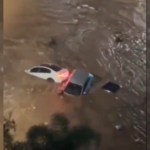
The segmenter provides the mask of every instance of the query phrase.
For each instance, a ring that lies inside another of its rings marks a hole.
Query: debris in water
[[[52,46],[57,45],[56,40],[55,38],[51,38],[48,43],[48,46]]]
[[[136,140],[135,138],[135,142],[137,142],[137,143],[141,141],[138,137]]]
[[[123,41],[123,37],[122,33],[116,33],[116,36],[113,38],[115,38],[115,42],[118,43],[124,42]]]
[[[111,93],[115,93],[123,86],[119,86],[119,85],[112,82],[110,82],[106,83],[106,84],[102,86],[102,90],[103,89],[108,92]]]
[[[120,130],[124,129],[123,128],[123,125],[115,125],[115,129]]]
[[[123,38],[119,37],[116,37],[115,42],[118,43],[123,42]]]

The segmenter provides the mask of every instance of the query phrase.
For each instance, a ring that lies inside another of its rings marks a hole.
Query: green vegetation
[[[77,150],[82,147],[86,150],[90,150],[89,149],[94,146],[94,149],[99,146],[100,140],[100,135],[95,132],[91,128],[83,126],[77,126],[70,128],[68,119],[62,114],[57,114],[53,116],[51,125],[35,125],[30,128],[26,134],[26,140],[22,142],[20,142],[14,141],[11,132],[16,130],[16,125],[14,121],[5,119],[4,128],[4,150]]]

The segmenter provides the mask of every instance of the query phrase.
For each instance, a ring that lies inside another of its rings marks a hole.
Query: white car
[[[27,70],[25,70],[26,73],[31,75],[34,76],[38,77],[45,80],[52,81],[57,83],[61,83],[61,82],[66,80],[67,78],[68,80],[69,75],[69,71],[66,69],[54,64],[40,64],[42,65],[32,67],[31,69]]]

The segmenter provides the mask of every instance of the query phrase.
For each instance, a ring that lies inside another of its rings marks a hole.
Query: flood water
[[[41,8],[45,15],[55,24],[57,29],[62,33],[60,37],[63,42],[63,45],[60,45],[67,51],[73,51],[79,57],[83,60],[85,64],[91,65],[91,70],[96,72],[102,68],[103,72],[101,73],[103,76],[107,76],[123,86],[127,90],[121,93],[122,97],[125,101],[130,94],[130,102],[134,102],[138,103],[145,96],[146,86],[146,36],[145,1],[133,1],[113,0],[108,2],[103,0],[99,1],[83,0],[63,0],[59,1],[51,0],[38,1],[37,2],[38,7]],[[123,42],[116,42],[115,40],[118,36],[122,38]],[[97,69],[93,69],[94,65]]]
[[[36,0],[31,4],[23,8],[23,14],[15,16],[17,22],[14,26],[14,21],[9,22],[13,27],[10,34],[5,36],[4,43],[4,55],[8,61],[4,63],[5,76],[4,85],[5,83],[4,99],[6,108],[10,107],[17,112],[14,116],[18,123],[20,128],[19,132],[25,127],[22,123],[27,118],[27,124],[30,125],[37,121],[47,119],[53,112],[65,112],[70,118],[71,122],[78,122],[79,124],[88,125],[102,134],[102,149],[108,150],[112,149],[144,150],[146,146],[146,111],[145,107],[146,87],[146,35],[145,2],[137,0],[132,1],[130,0],[122,1],[124,0],[66,0]],[[71,100],[60,99],[50,93],[49,88],[47,91],[47,83],[34,79],[24,75],[24,70],[44,61],[49,62],[55,62],[67,68],[83,68],[101,77],[101,84],[110,81],[112,81],[122,86],[122,89],[113,95],[104,92],[100,89],[96,89],[93,93],[77,101]],[[32,102],[36,103],[36,108],[34,115],[21,102],[30,104]],[[114,131],[114,126],[118,124],[122,124],[126,127],[123,132]],[[53,48],[46,45],[52,37],[56,40],[56,44]],[[19,121],[19,115],[24,115],[24,120]],[[28,1],[24,1],[25,6]],[[39,11],[34,11],[34,7]],[[10,76],[10,70],[12,73]]]

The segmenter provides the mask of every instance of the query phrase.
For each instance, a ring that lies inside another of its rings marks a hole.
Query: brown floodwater
[[[112,0],[108,2],[103,0],[100,1],[96,0],[92,1],[88,0],[62,0],[58,1],[54,0],[38,0],[31,2],[22,0],[20,1],[15,0],[15,7],[12,8],[12,1],[4,1],[4,115],[11,111],[12,113],[12,118],[16,120],[18,126],[16,139],[23,139],[25,131],[32,125],[46,122],[52,114],[59,112],[65,113],[72,125],[87,125],[96,130],[103,137],[99,148],[107,150],[113,149],[130,150],[144,150],[146,146],[146,117],[145,112],[146,78],[146,48],[145,44],[146,40],[145,33],[145,2],[139,4],[137,1]],[[83,68],[98,75],[102,79],[100,85],[110,80],[122,85],[123,88],[115,95],[106,93],[98,87],[93,93],[79,99],[66,98],[62,99],[57,96],[51,85],[46,82],[30,77],[24,74],[24,70],[38,64],[45,62],[55,62],[65,67],[72,68]],[[52,36],[55,38],[57,44],[52,47],[47,45]],[[118,124],[122,124],[125,128],[121,133],[113,128]],[[116,42],[116,36],[121,36],[122,42]]]

